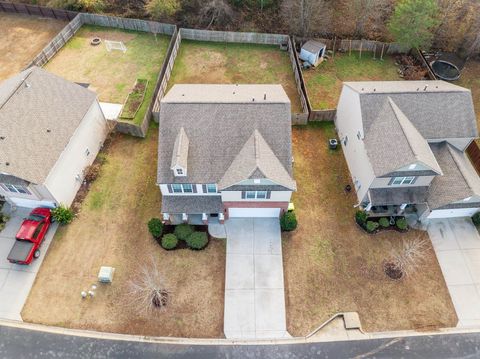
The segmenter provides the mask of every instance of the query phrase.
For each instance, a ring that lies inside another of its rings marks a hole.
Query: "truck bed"
[[[29,241],[26,241],[16,240],[14,245],[11,250],[7,258],[10,261],[18,262],[22,262],[26,260],[28,256],[34,245],[34,243]]]

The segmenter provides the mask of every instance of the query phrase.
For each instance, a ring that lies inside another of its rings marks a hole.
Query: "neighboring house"
[[[480,179],[465,153],[466,148],[478,135],[476,119],[470,90],[442,81],[392,81],[388,82],[348,82],[344,83],[337,110],[336,127],[358,197],[358,205],[373,213],[396,214],[412,211],[417,212],[421,219],[470,216],[480,209]]]
[[[95,93],[81,86],[65,80],[38,67],[32,67],[0,83],[0,194],[7,201],[18,206],[34,207],[41,205],[53,206],[60,203],[71,204],[83,180],[83,170],[93,162],[106,136],[107,124],[101,110]]]
[[[161,101],[159,131],[158,176],[157,182],[161,190],[163,219],[168,222],[206,223],[212,217],[221,219],[236,217],[277,217],[288,208],[292,192],[297,186],[292,176],[291,123],[290,101],[281,85],[175,85]]]

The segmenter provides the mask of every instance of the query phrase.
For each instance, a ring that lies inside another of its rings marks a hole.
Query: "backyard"
[[[248,44],[206,42],[182,40],[169,83],[169,87],[181,83],[194,84],[198,83],[211,84],[282,84],[290,99],[293,113],[302,112],[301,105],[290,60],[287,52],[279,50],[279,46]]]
[[[144,99],[133,121],[137,124],[141,122],[152,99],[157,77],[164,59],[170,38],[164,35],[155,35],[148,33],[86,25],[84,25],[68,43],[45,65],[46,69],[71,81],[90,84],[90,88],[98,93],[100,101],[112,103],[123,104],[126,98],[133,88],[137,79],[149,80]],[[122,41],[128,50],[124,53],[118,50],[106,51],[105,40]],[[99,37],[103,43],[94,47],[90,43],[94,37]]]
[[[475,111],[476,111],[477,123],[480,129],[480,112],[480,61],[477,59],[470,59],[466,64],[461,73],[461,76],[459,80],[454,82],[454,84],[467,88],[471,89]]]
[[[342,86],[343,81],[372,81],[401,80],[397,71],[398,70],[393,56],[385,55],[382,60],[372,58],[373,52],[363,52],[361,58],[358,52],[352,52],[352,54],[337,52],[332,59],[332,56],[315,68],[312,68],[302,71],[313,110],[336,109]]]
[[[105,153],[106,161],[81,207],[79,215],[70,225],[60,228],[53,240],[22,313],[23,320],[42,324],[102,331],[154,336],[199,337],[223,337],[223,315],[225,260],[225,241],[213,239],[204,251],[181,249],[172,252],[163,249],[151,238],[146,225],[150,217],[158,217],[161,203],[160,192],[156,184],[156,162],[158,131],[155,126],[144,140],[118,134],[114,136]],[[127,304],[126,284],[139,266],[153,258],[158,264],[165,279],[171,300],[165,312],[155,315],[138,314]],[[94,298],[82,299],[80,293],[96,282],[100,266],[111,266],[115,268],[113,283],[99,285]]]
[[[0,12],[0,27],[1,31],[0,42],[0,81],[4,80],[9,77],[23,70],[44,47],[66,26],[67,22],[49,18]]]
[[[336,137],[333,123],[315,123],[304,127],[294,127],[293,132],[294,173],[298,189],[293,198],[299,224],[296,231],[283,235],[283,248],[288,332],[294,336],[306,335],[336,312],[358,311],[364,330],[369,332],[410,329],[422,330],[456,326],[457,321],[456,314],[429,238],[426,232],[411,230],[406,233],[390,231],[369,236],[354,223],[356,197],[354,193],[345,194],[344,186],[350,182],[348,169],[341,150],[332,151],[327,149],[327,139]],[[412,275],[400,281],[394,281],[387,278],[383,271],[382,262],[391,256],[393,249],[409,238],[420,238],[427,242],[428,250],[424,261]]]

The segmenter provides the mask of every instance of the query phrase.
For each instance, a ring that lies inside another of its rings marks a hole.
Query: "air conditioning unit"
[[[115,268],[112,267],[102,266],[98,274],[98,281],[102,283],[110,283],[112,282],[115,269]]]

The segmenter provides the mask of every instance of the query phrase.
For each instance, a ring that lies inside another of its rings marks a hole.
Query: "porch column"
[[[183,213],[182,216],[182,221],[185,223],[189,222],[188,221],[188,215],[185,213]]]
[[[171,220],[170,222],[170,217],[169,213],[163,213],[163,223],[166,224],[170,224]]]
[[[224,215],[223,213],[219,213],[219,217],[217,218],[219,218],[219,222],[220,224],[224,224],[224,219],[225,221]]]
[[[206,213],[202,213],[202,220],[203,224],[208,225],[208,217]]]

